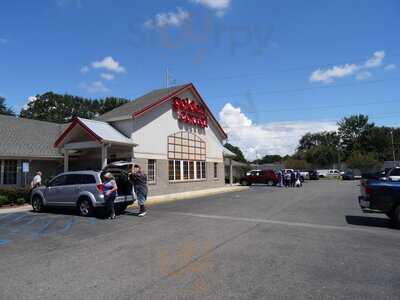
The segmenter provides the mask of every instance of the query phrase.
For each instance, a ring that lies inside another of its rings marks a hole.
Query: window
[[[4,169],[3,180],[3,184],[8,185],[13,185],[17,184],[17,161],[13,160],[5,160],[4,163]]]
[[[207,178],[206,173],[206,162],[203,161],[202,164],[202,179],[206,179]]]
[[[400,176],[400,169],[398,168],[393,168],[395,169],[391,170],[390,175],[391,176]]]
[[[67,183],[69,184],[96,184],[96,180],[94,176],[92,175],[79,174],[77,175],[68,175],[67,179]],[[74,183],[70,183],[70,178],[68,177],[73,176],[77,179],[73,180],[76,182]]]
[[[201,179],[202,178],[201,173],[201,163],[202,162],[198,161],[196,163],[196,177],[197,179]]]
[[[148,181],[152,183],[154,183],[156,180],[156,160],[152,159],[149,159],[148,162]]]
[[[191,160],[189,163],[189,177],[191,180],[195,179],[194,164],[193,160],[192,162]]]
[[[175,161],[174,160],[170,160],[169,163],[169,171],[168,169],[169,176],[169,180],[171,181],[175,180],[175,172],[174,172],[175,170],[174,165]]]
[[[175,161],[175,180],[181,180],[182,176],[181,178],[181,161]]]
[[[62,175],[60,176],[59,176],[55,178],[51,181],[49,185],[53,187],[59,186],[63,186],[67,184],[67,179],[66,175]]]
[[[189,178],[189,166],[188,161],[183,161],[183,176],[184,180],[188,180]]]
[[[214,178],[218,178],[218,163],[214,163]]]
[[[204,141],[203,141],[197,136],[191,133],[185,132],[179,132],[175,134],[168,137],[168,159],[177,159],[199,161],[206,161],[206,145]]]
[[[194,161],[169,160],[169,181],[196,180],[206,179],[206,162]]]

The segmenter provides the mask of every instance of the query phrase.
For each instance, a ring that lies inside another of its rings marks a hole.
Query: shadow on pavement
[[[345,218],[347,223],[353,225],[363,226],[372,227],[389,228],[393,228],[389,219],[387,218],[370,217],[366,216],[346,216]]]

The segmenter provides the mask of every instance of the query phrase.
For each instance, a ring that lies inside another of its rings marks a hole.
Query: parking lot
[[[144,218],[135,217],[133,208],[114,221],[92,218],[82,218],[69,211],[56,211],[40,214],[25,212],[10,214],[0,214],[0,299],[7,299],[378,299],[397,299],[400,292],[400,231],[390,228],[386,216],[362,214],[356,201],[359,191],[358,182],[341,182],[333,180],[306,182],[303,188],[280,188],[264,186],[253,186],[247,191],[168,203],[151,207],[149,215]]]

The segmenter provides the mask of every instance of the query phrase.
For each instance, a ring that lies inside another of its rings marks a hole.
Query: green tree
[[[338,122],[338,133],[341,140],[341,146],[344,152],[346,159],[354,151],[358,151],[362,150],[360,146],[360,138],[368,131],[375,127],[374,123],[369,123],[369,118],[365,115],[360,114],[358,115],[353,115],[349,117],[345,117],[345,118]]]
[[[310,169],[310,165],[307,161],[303,160],[290,158],[290,159],[285,160],[284,163],[285,168],[299,170],[306,170]]]
[[[362,171],[363,172],[367,172],[376,171],[381,165],[380,161],[376,159],[374,153],[370,153],[364,154],[358,151],[353,151],[350,155],[346,161],[347,166],[352,169],[358,169]]]
[[[92,100],[76,96],[68,95],[69,94],[62,95],[51,92],[48,92],[44,94],[36,96],[36,100],[29,103],[26,108],[21,111],[20,116],[26,118],[59,123],[67,123],[78,117],[92,119],[129,101],[130,100],[115,97],[98,100]]]
[[[318,167],[328,167],[337,162],[339,157],[339,150],[340,138],[336,132],[322,132],[318,133],[307,133],[300,139],[298,148],[296,154],[292,157],[301,160],[306,160],[308,163]]]
[[[236,156],[235,160],[241,162],[247,163],[247,160],[245,158],[243,153],[240,148],[229,143],[226,143],[224,146],[229,150],[234,153],[236,154]]]
[[[15,116],[15,112],[11,109],[13,108],[8,107],[5,102],[5,98],[4,98],[0,96],[0,114],[8,115],[13,116]]]
[[[279,155],[265,155],[263,158],[256,160],[256,163],[259,164],[266,164],[277,163],[282,161],[282,157]]]

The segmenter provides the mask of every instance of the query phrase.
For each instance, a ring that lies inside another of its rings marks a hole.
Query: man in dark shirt
[[[136,194],[139,205],[139,212],[138,216],[142,217],[146,215],[147,211],[145,206],[145,202],[147,199],[148,190],[147,183],[147,178],[146,174],[144,174],[140,166],[136,164],[135,164],[133,168],[132,173],[130,177],[132,183]]]

